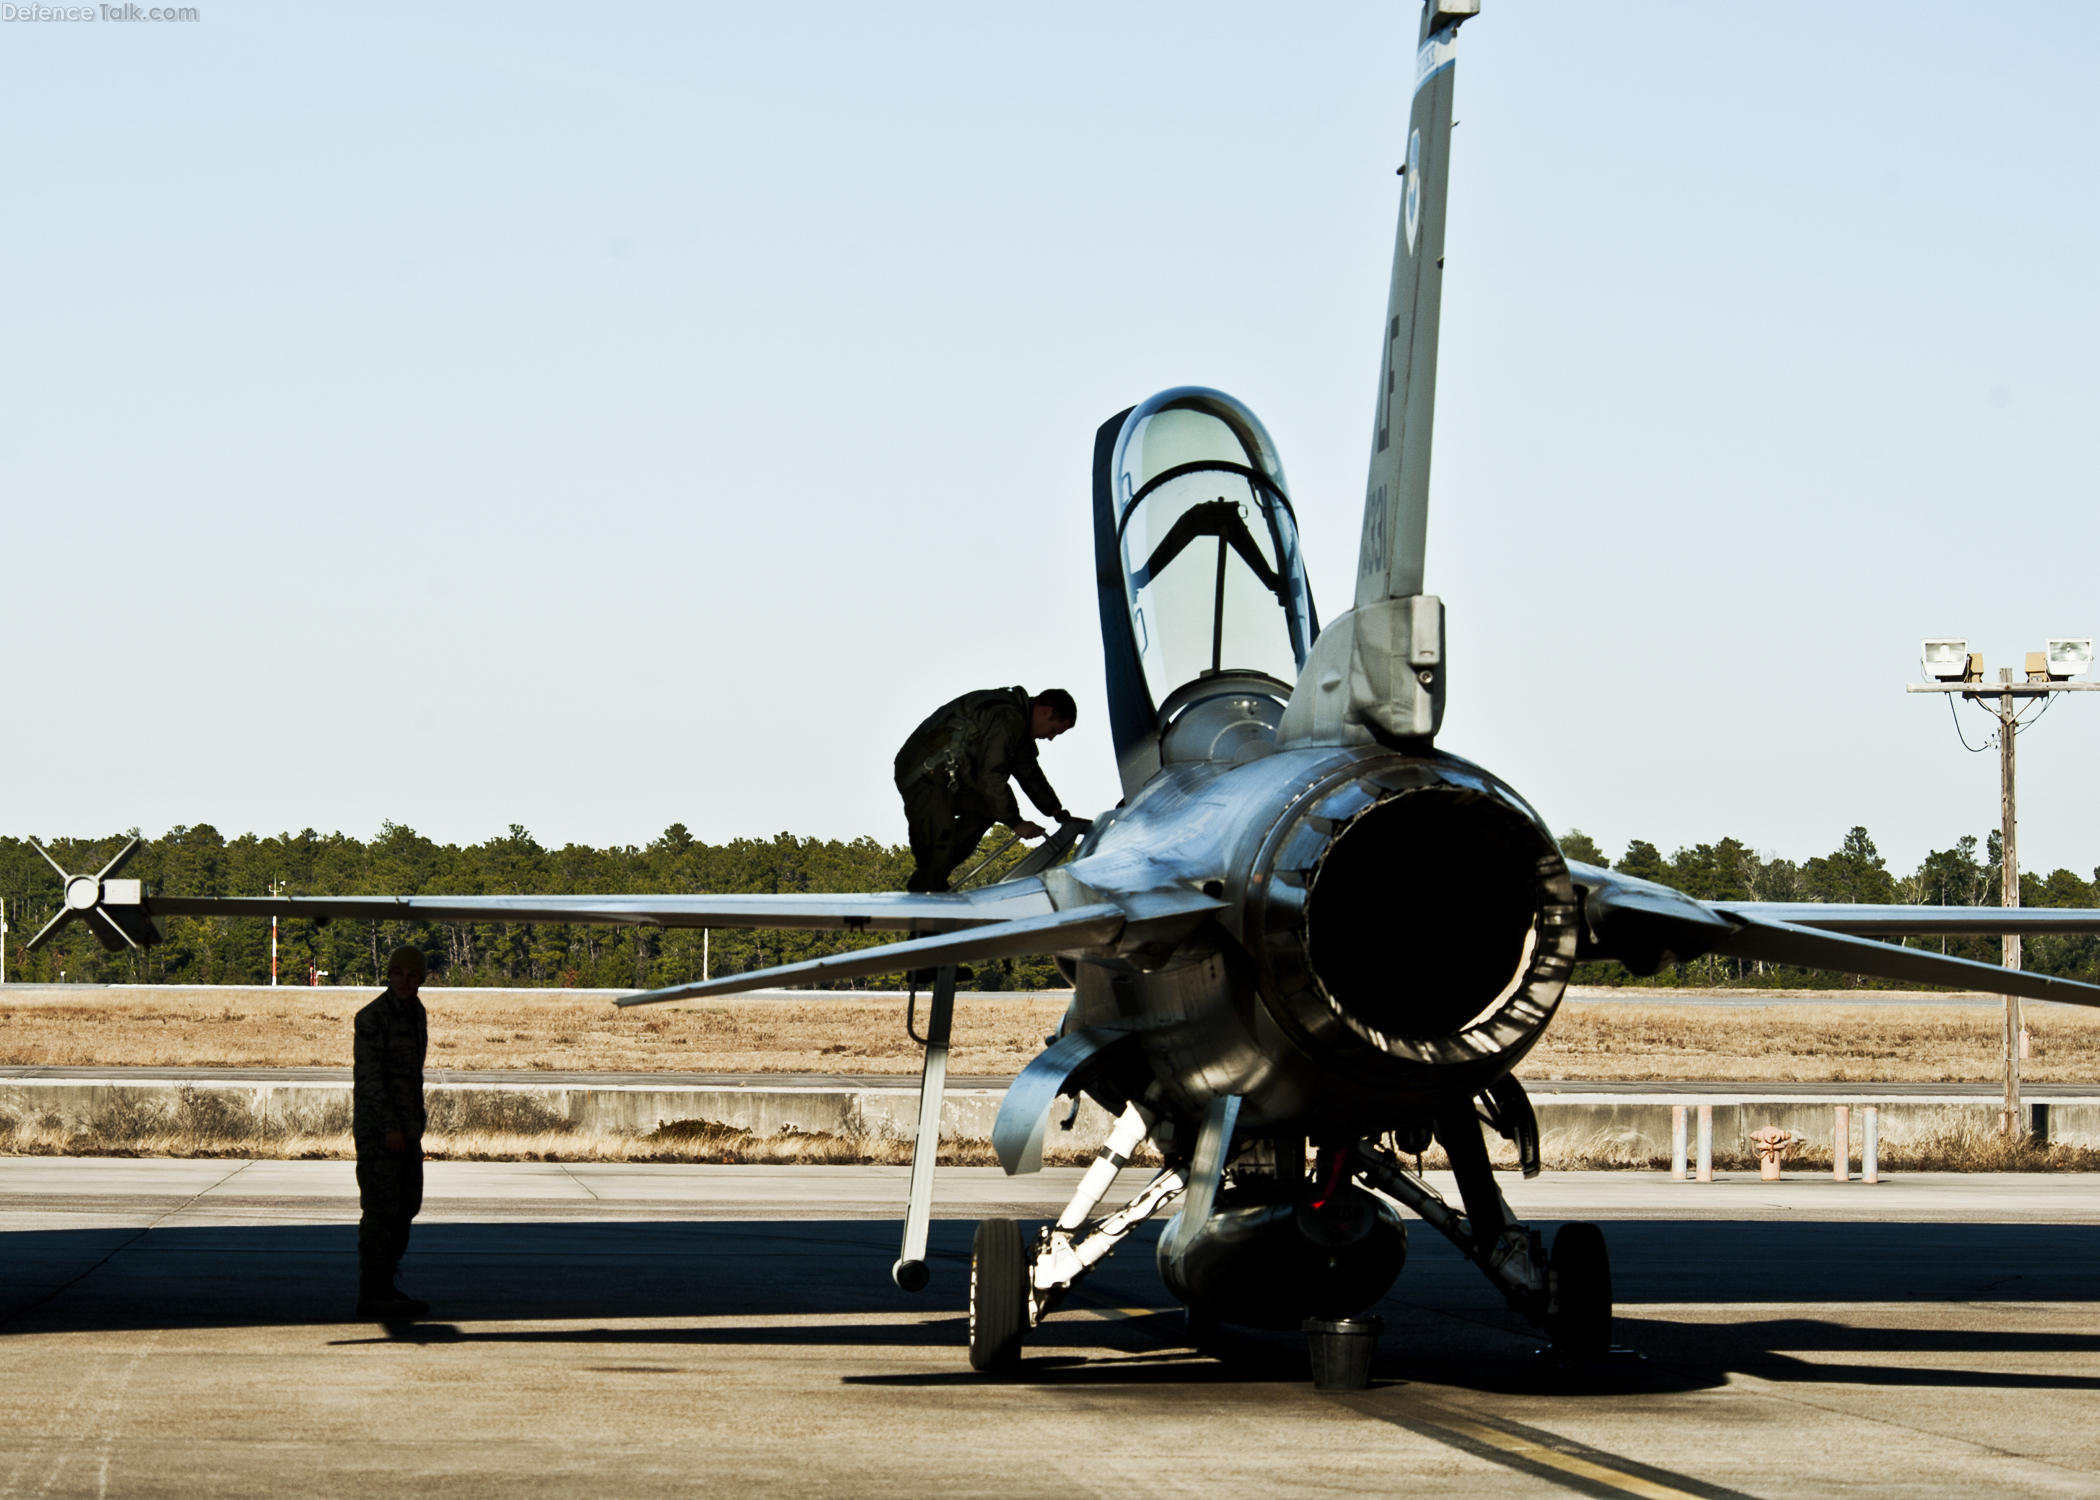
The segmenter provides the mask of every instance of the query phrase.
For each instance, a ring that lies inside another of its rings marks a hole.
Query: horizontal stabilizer
[[[1696,900],[1668,887],[1599,867],[1568,860],[1568,870],[1581,896],[1586,930],[1577,960],[1616,959],[1637,975],[1653,975],[1670,964],[1687,962],[1708,952],[1733,931],[1734,924]]]
[[[1780,923],[1842,933],[1891,936],[1982,936],[2010,934],[2100,933],[2100,909],[2032,907],[1872,905],[1866,904],[1713,902],[1710,909],[1739,919]]]
[[[1901,947],[1863,937],[1752,917],[1743,927],[1708,950],[1717,955],[1848,973],[1865,976],[2087,1006],[2100,1007],[2100,987],[1940,954],[1927,950]]]
[[[1873,940],[1865,935],[1920,936],[2100,931],[2100,909],[1878,906],[1874,905],[1701,902],[1671,888],[1600,867],[1569,860],[1569,871],[1582,896],[1585,932],[1577,960],[1616,959],[1641,976],[1709,954],[1937,986],[2086,1005],[2100,1005],[2100,987]]]
[[[789,985],[826,983],[912,969],[1029,955],[1108,942],[1120,932],[1126,919],[1122,909],[1111,903],[1096,903],[1037,917],[1028,917],[933,937],[915,939],[626,997],[616,1002],[621,1008]]]

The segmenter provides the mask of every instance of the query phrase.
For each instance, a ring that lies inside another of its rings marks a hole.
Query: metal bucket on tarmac
[[[1384,1320],[1375,1317],[1333,1320],[1306,1319],[1301,1328],[1307,1336],[1315,1391],[1339,1391],[1363,1389],[1368,1384],[1372,1359]]]

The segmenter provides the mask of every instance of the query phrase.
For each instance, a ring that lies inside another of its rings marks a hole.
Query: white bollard
[[[1697,1144],[1697,1181],[1710,1184],[1713,1180],[1712,1163],[1712,1143],[1713,1105],[1701,1103],[1698,1107]]]
[[[1866,1105],[1864,1111],[1864,1133],[1862,1155],[1862,1181],[1871,1184],[1878,1183],[1878,1106]]]
[[[1672,1159],[1671,1178],[1675,1181],[1687,1180],[1687,1122],[1685,1105],[1674,1105],[1672,1109]]]
[[[1837,1182],[1849,1182],[1850,1142],[1850,1105],[1840,1104],[1835,1107],[1833,1180]]]

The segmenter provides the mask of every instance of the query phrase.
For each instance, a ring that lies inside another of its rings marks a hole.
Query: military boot
[[[357,1316],[384,1319],[412,1318],[426,1315],[430,1310],[428,1302],[408,1297],[394,1286],[391,1277],[367,1275],[361,1282],[356,1312]]]

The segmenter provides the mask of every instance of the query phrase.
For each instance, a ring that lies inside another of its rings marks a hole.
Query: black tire
[[[1555,1352],[1574,1359],[1602,1359],[1612,1347],[1613,1289],[1607,1246],[1600,1227],[1591,1223],[1568,1223],[1559,1230],[1554,1239],[1548,1265],[1550,1299],[1544,1323]]]
[[[981,1220],[974,1235],[969,1306],[969,1360],[976,1371],[1009,1371],[1018,1364],[1022,1342],[1027,1329],[1027,1266],[1020,1224],[1010,1219]]]

